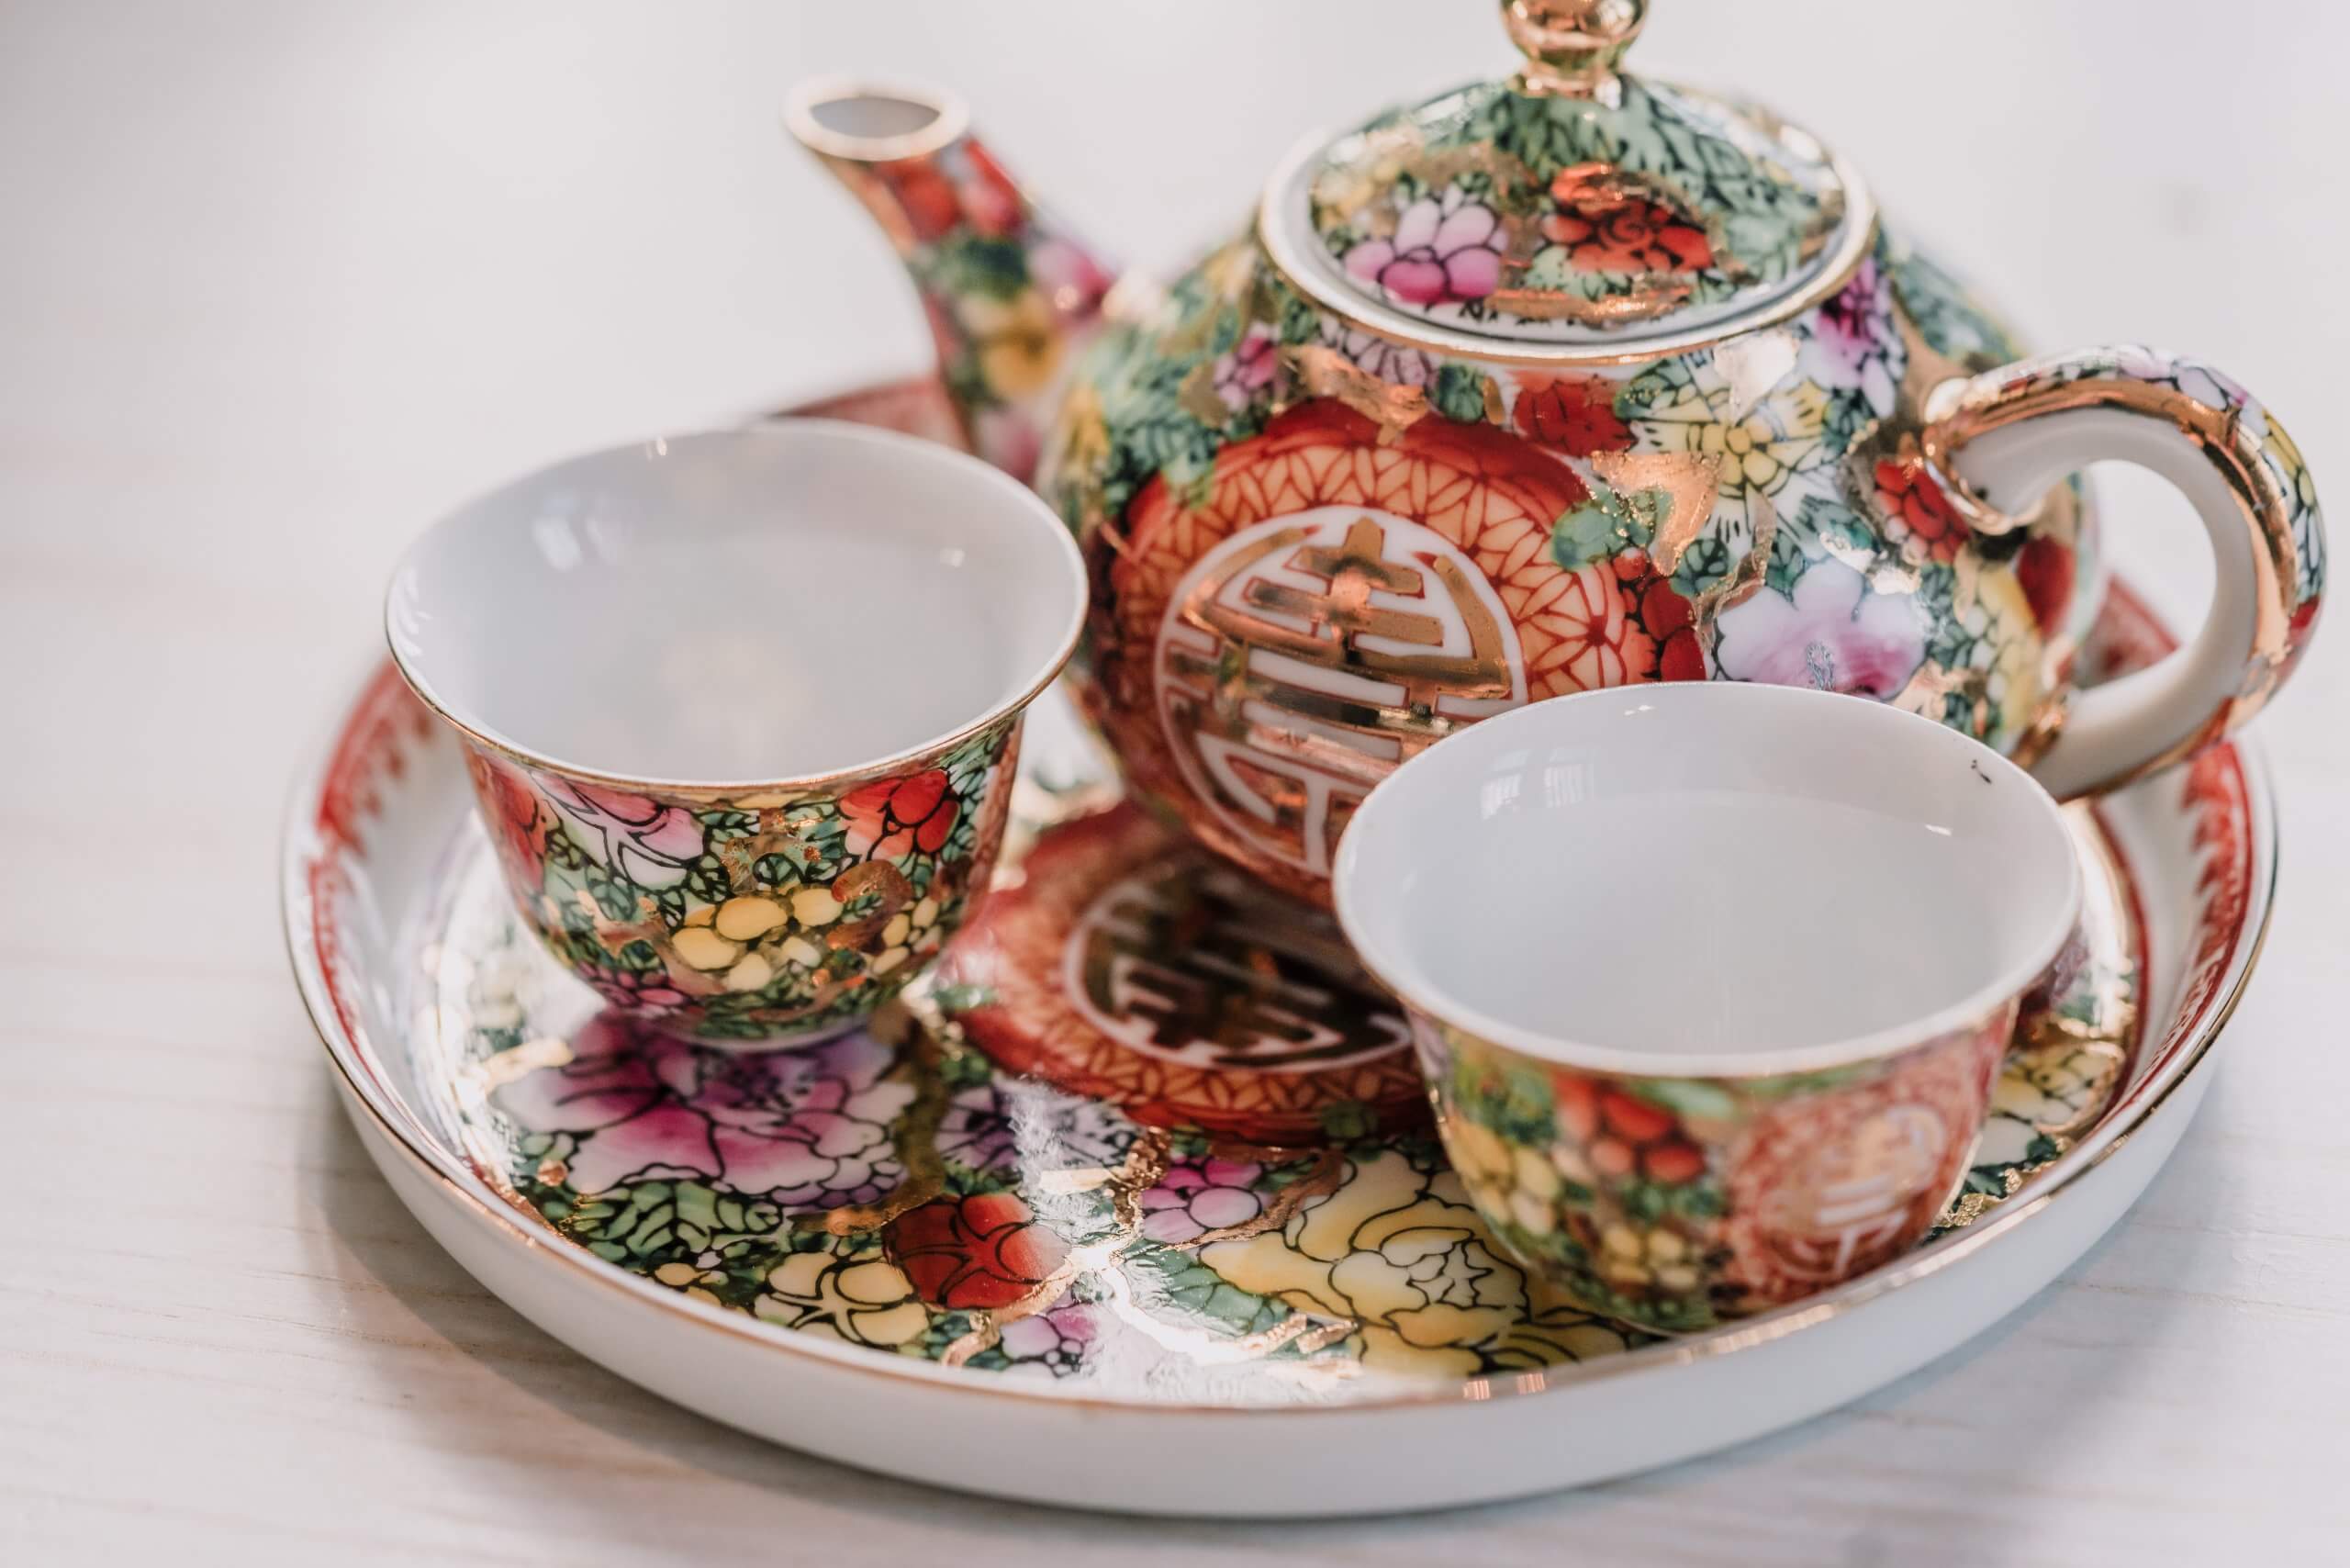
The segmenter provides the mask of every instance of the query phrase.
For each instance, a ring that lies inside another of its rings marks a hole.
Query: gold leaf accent
[[[1669,497],[1666,515],[1659,520],[1647,553],[1659,573],[1669,577],[1677,567],[1684,554],[1710,520],[1719,489],[1721,461],[1718,454],[1688,453],[1594,453],[1589,462],[1599,479],[1622,493],[1661,489]],[[1768,542],[1758,540],[1758,550]]]
[[[1716,622],[1723,610],[1742,601],[1762,587],[1779,521],[1774,504],[1763,492],[1751,491],[1748,498],[1753,535],[1750,547],[1722,581],[1701,592],[1692,603],[1693,628],[1702,646],[1710,646],[1714,641]]]
[[[1232,414],[1215,390],[1214,381],[1214,361],[1202,360],[1185,375],[1179,388],[1178,402],[1184,410],[1212,429],[1220,429],[1229,421]]]
[[[1283,358],[1309,397],[1330,398],[1373,421],[1379,428],[1379,443],[1383,446],[1397,444],[1404,431],[1431,411],[1424,388],[1391,384],[1363,370],[1337,351],[1323,345],[1305,345],[1282,350]]]

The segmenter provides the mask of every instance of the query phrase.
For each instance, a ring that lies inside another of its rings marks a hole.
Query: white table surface
[[[2274,931],[2206,1106],[2167,1170],[2107,1241],[2032,1305],[1958,1353],[1844,1412],[1711,1460],[1578,1494],[1416,1520],[1287,1527],[1126,1523],[974,1501],[769,1449],[642,1394],[530,1328],[444,1257],[387,1193],[343,1122],[285,965],[275,898],[275,830],[289,775],[375,651],[379,583],[406,537],[468,492],[546,458],[919,366],[923,330],[882,244],[775,129],[783,84],[813,72],[892,73],[958,83],[1007,161],[1129,257],[1164,265],[1244,211],[1256,175],[1301,130],[1505,62],[1489,0],[1110,5],[23,4],[0,2],[0,1562],[1002,1562],[1563,1561],[2099,1562],[2350,1559],[2350,1493],[2336,1473],[2350,1419],[2350,1061],[2339,1013],[2350,927],[2350,628],[2333,627],[2262,728],[2280,776],[2287,852]],[[2350,7],[2281,0],[1917,4],[1657,0],[1646,68],[1761,92],[1859,160],[1894,210],[1995,290],[2041,344],[2142,338],[2213,356],[2283,413],[2332,495],[2348,498]],[[2192,612],[2207,574],[2194,531],[2156,487],[2113,485],[2119,554],[2165,603]]]

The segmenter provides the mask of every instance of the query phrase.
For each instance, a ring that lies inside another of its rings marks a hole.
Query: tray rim
[[[281,836],[281,923],[297,988],[348,1111],[372,1120],[379,1140],[442,1189],[443,1197],[559,1271],[622,1294],[656,1320],[698,1327],[843,1370],[968,1395],[1146,1416],[1337,1416],[1565,1394],[1601,1380],[1656,1373],[1788,1339],[1964,1263],[2032,1220],[2091,1175],[2203,1072],[2262,956],[2273,914],[2280,843],[2270,767],[2257,742],[2242,735],[2228,742],[2245,791],[2252,886],[2230,958],[2177,1060],[2128,1086],[2096,1128],[2036,1176],[2034,1188],[1953,1236],[1816,1297],[1696,1335],[1673,1338],[1595,1361],[1326,1401],[1261,1405],[1119,1398],[1049,1383],[979,1374],[780,1330],[671,1292],[554,1240],[521,1219],[487,1181],[421,1126],[369,1063],[364,1028],[346,1028],[319,948],[312,875],[326,861],[317,811],[334,763],[383,694],[405,694],[388,657],[379,656],[363,680],[336,704],[325,743],[309,747],[287,801]],[[2160,623],[2137,595],[2117,577],[2108,590]],[[2167,769],[2154,778],[2175,783],[2178,773]]]

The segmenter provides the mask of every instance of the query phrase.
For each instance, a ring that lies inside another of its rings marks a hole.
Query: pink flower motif
[[[1092,1307],[1066,1298],[1045,1312],[1007,1323],[1001,1330],[999,1344],[1003,1352],[1018,1368],[1037,1364],[1058,1376],[1076,1371],[1097,1331]]]
[[[1812,564],[1796,582],[1792,598],[1766,588],[1719,614],[1717,659],[1723,675],[1730,679],[1814,688],[1889,700],[1900,693],[1923,660],[1927,616],[1913,596],[1868,593],[1862,574],[1841,561],[1827,557]]]
[[[688,998],[671,984],[663,971],[625,971],[599,967],[579,969],[580,976],[612,1006],[642,1013],[665,1013],[684,1005]]]
[[[1237,411],[1248,406],[1258,393],[1272,384],[1280,369],[1279,343],[1275,334],[1262,323],[1252,323],[1237,342],[1214,364],[1213,382],[1217,397],[1227,408]]]
[[[1263,1172],[1259,1164],[1211,1158],[1198,1162],[1188,1161],[1169,1167],[1158,1184],[1140,1195],[1143,1235],[1169,1246],[1190,1243],[1203,1235],[1254,1220],[1262,1211],[1262,1204],[1253,1186]]]
[[[1347,329],[1336,317],[1325,316],[1316,330],[1320,345],[1332,349],[1361,371],[1391,385],[1425,387],[1436,379],[1437,367],[1433,359],[1423,352],[1398,344],[1367,331]]]
[[[659,890],[677,885],[705,849],[702,828],[690,811],[638,795],[540,773],[533,778],[578,848],[600,865],[617,870],[642,889]]]
[[[1020,409],[1002,405],[979,409],[973,419],[972,439],[978,453],[998,467],[1024,479],[1034,473],[1041,454],[1041,438],[1035,420]]]
[[[644,1179],[700,1179],[733,1192],[796,1207],[823,1208],[875,1201],[895,1186],[901,1174],[890,1132],[914,1094],[912,1085],[890,1077],[897,1052],[860,1032],[815,1047],[755,1053],[699,1047],[634,1025],[609,1012],[591,1020],[576,1036],[570,1063],[529,1073],[497,1092],[498,1107],[531,1131],[574,1135],[566,1181],[575,1192],[590,1194]]]
[[[1064,316],[1091,312],[1111,286],[1111,278],[1089,252],[1064,238],[1049,235],[1030,243],[1025,253],[1030,280],[1058,312]]]
[[[1866,259],[1843,288],[1821,305],[1811,323],[1810,336],[1817,353],[1812,368],[1817,378],[1824,386],[1859,390],[1871,411],[1881,417],[1892,412],[1903,349],[1894,319],[1889,282],[1873,257]]]
[[[1350,275],[1378,285],[1391,298],[1420,307],[1480,299],[1498,286],[1502,257],[1496,212],[1455,186],[1441,197],[1423,196],[1404,211],[1392,237],[1366,240],[1350,248],[1343,260]]]

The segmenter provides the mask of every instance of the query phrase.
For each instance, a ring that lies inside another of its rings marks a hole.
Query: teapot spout
[[[784,115],[787,129],[856,195],[886,233],[917,287],[935,342],[939,375],[973,451],[1025,481],[1034,476],[1044,422],[1063,370],[1100,319],[1113,271],[1023,191],[968,129],[968,110],[954,95],[925,88],[815,81],[792,92]]]

